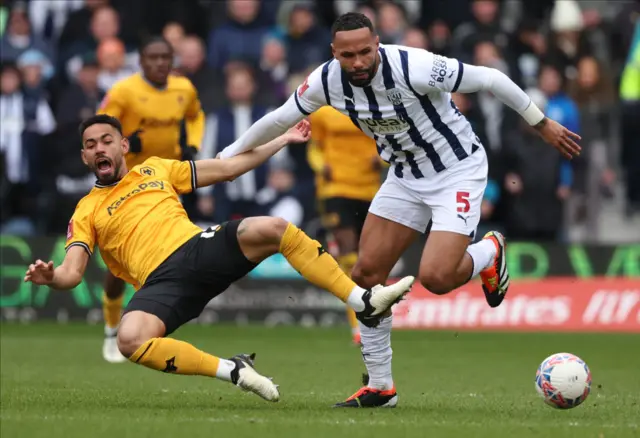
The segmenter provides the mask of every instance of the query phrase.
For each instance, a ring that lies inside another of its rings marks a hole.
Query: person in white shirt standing
[[[420,265],[419,280],[426,289],[436,294],[447,294],[480,274],[486,299],[491,308],[500,305],[509,287],[504,238],[499,232],[488,232],[480,242],[471,245],[480,217],[481,204],[487,181],[488,164],[484,148],[467,120],[457,109],[451,98],[451,92],[468,93],[487,90],[523,117],[550,144],[568,158],[580,153],[580,147],[573,141],[581,138],[546,116],[512,80],[496,69],[470,65],[423,50],[396,45],[382,45],[369,19],[360,13],[346,13],[333,23],[333,58],[313,71],[284,105],[259,120],[235,142],[221,152],[218,158],[225,159],[253,148],[276,137],[322,106],[329,105],[351,118],[353,124],[375,140],[381,157],[392,165],[388,176],[371,204],[361,236],[358,261],[352,273],[355,282],[365,288],[384,284],[393,266],[419,233],[429,233]],[[392,350],[390,340],[393,316],[389,313],[379,318],[360,320],[363,358],[369,375],[367,385],[336,407],[395,407],[398,399],[391,372]]]

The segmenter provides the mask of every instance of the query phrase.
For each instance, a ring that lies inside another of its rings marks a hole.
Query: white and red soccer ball
[[[569,353],[557,353],[548,357],[542,362],[537,371],[535,385],[537,391],[547,404],[554,407],[562,409],[569,409],[577,406],[584,402],[590,393],[592,377],[588,366],[581,358]]]

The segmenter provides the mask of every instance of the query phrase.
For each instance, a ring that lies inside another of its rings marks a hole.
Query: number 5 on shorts
[[[458,204],[457,211],[457,212],[462,213],[468,213],[470,209],[470,204],[468,199],[471,193],[467,192],[457,192],[456,197],[456,203]]]

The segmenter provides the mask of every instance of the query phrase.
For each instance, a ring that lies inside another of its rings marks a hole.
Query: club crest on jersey
[[[394,105],[401,105],[402,103],[402,93],[397,88],[393,88],[388,90],[387,91],[387,97],[390,102]]]
[[[144,175],[151,176],[155,175],[155,170],[152,168],[147,166],[140,168],[140,173]]]

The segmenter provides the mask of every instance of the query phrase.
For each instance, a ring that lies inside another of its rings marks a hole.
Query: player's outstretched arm
[[[68,251],[61,265],[54,268],[53,261],[46,262],[39,260],[29,266],[24,277],[24,282],[31,282],[38,285],[47,285],[54,289],[63,290],[67,290],[75,288],[81,281],[85,271],[89,258],[89,254],[83,246],[71,246]]]
[[[318,66],[305,80],[282,106],[266,115],[255,123],[241,136],[233,143],[224,149],[218,156],[222,159],[226,159],[257,147],[270,141],[281,135],[321,107],[328,104],[323,84],[322,73],[324,66]]]
[[[300,112],[292,96],[287,102],[280,107],[264,116],[256,122],[243,134],[233,143],[224,149],[219,155],[221,159],[226,159],[256,148],[275,139],[284,133],[303,119],[306,116]]]
[[[464,64],[464,72],[459,84],[458,92],[465,93],[487,90],[492,93],[503,103],[516,111],[526,120],[528,124],[536,129],[544,140],[569,159],[580,154],[581,148],[575,141],[580,140],[580,136],[547,117],[535,104],[523,90],[506,75],[497,69]]]
[[[525,92],[506,75],[497,69],[480,66],[465,64],[455,59],[449,58],[418,49],[412,49],[407,56],[413,73],[411,81],[416,89],[420,94],[426,94],[435,90],[447,92],[472,93],[484,90],[491,92],[503,103],[519,113],[527,122],[531,126],[538,130],[543,139],[561,152],[565,157],[570,158],[580,154],[581,147],[574,142],[581,137],[554,121],[546,117]]]
[[[309,140],[310,132],[310,125],[306,120],[300,122],[293,128],[289,129],[286,133],[263,145],[259,146],[252,150],[227,159],[208,159],[195,161],[196,179],[196,184],[198,188],[207,186],[226,181],[231,181],[243,174],[259,166],[290,143],[303,143]]]

